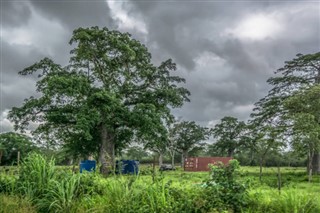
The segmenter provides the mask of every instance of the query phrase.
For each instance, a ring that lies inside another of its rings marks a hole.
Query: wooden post
[[[20,151],[18,151],[17,158],[17,165],[19,168],[20,158]]]
[[[154,154],[153,161],[153,169],[152,180],[154,184],[155,181],[155,167],[156,161],[156,157]]]
[[[20,169],[19,170],[20,160],[20,151],[18,151],[17,156],[17,163],[18,173],[19,175],[19,171]]]
[[[278,164],[278,189],[280,195],[281,193],[281,177],[280,164]]]

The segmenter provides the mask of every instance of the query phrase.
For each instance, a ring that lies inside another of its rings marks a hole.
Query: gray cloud
[[[292,59],[298,53],[311,53],[319,51],[320,43],[320,14],[318,3],[306,2],[276,2],[272,1],[226,2],[164,1],[133,1],[129,2],[115,1],[110,2],[100,1],[33,1],[25,2],[4,2],[2,12],[5,11],[3,19],[2,59],[1,100],[1,112],[14,106],[21,104],[23,99],[34,94],[34,78],[18,77],[16,72],[45,56],[52,57],[56,61],[63,64],[67,62],[70,48],[67,44],[73,29],[82,26],[104,26],[130,32],[133,36],[146,44],[153,56],[153,62],[158,63],[172,57],[178,66],[178,74],[187,79],[186,87],[191,91],[191,102],[186,104],[180,109],[175,109],[174,114],[188,120],[194,120],[204,125],[215,123],[219,119],[227,115],[235,116],[243,120],[247,119],[251,111],[253,103],[265,96],[269,88],[266,81],[276,69],[281,67],[285,61]],[[2,123],[10,127],[3,117]]]
[[[187,80],[187,86],[192,93],[191,102],[187,104],[181,109],[175,110],[175,113],[189,119],[205,123],[206,121],[219,119],[226,115],[232,115],[245,120],[249,116],[253,103],[265,96],[269,88],[266,81],[274,71],[282,66],[284,61],[292,59],[298,53],[312,53],[319,50],[320,24],[319,10],[317,3],[289,2],[259,2],[255,1],[234,3],[226,2],[173,2],[165,3],[160,1],[148,3],[137,1],[129,8],[132,14],[141,13],[145,20],[148,33],[148,44],[154,44],[153,54],[158,58],[172,57],[180,66],[180,72]],[[224,61],[223,66],[215,66],[219,62],[211,63],[207,62],[205,66],[199,66],[197,59],[207,52],[212,53],[212,59],[217,57]],[[225,78],[221,78],[221,73],[228,73]]]
[[[3,1],[1,3],[2,23],[3,27],[18,27],[27,23],[31,16],[31,11],[29,7],[27,2],[19,2],[19,3],[12,1]]]
[[[113,24],[112,18],[110,17],[110,13],[109,8],[105,1],[77,1],[79,0],[59,1],[44,0],[40,1],[36,0],[31,0],[30,2],[37,12],[41,13],[45,17],[56,20],[68,27],[71,31],[72,30],[79,27],[106,26],[112,28]]]
[[[78,27],[101,26],[113,27],[114,26],[107,3],[103,1],[98,2],[70,1],[9,1],[1,2],[1,9],[2,17],[1,22],[2,26],[1,33],[1,68],[0,91],[1,95],[0,106],[1,120],[0,118],[1,132],[12,130],[12,126],[9,121],[5,118],[9,109],[15,106],[20,106],[25,98],[32,96],[36,96],[35,88],[36,76],[19,76],[17,72],[45,57],[50,57],[58,63],[65,64],[69,61],[69,52],[71,48],[68,44],[70,38],[73,30]]]

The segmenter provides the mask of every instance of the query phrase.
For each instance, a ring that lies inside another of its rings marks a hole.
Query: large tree
[[[293,136],[291,140],[293,148],[294,148],[301,153],[307,154],[308,158],[308,171],[309,181],[313,180],[312,179],[312,173],[320,172],[320,168],[314,168],[319,170],[313,171],[313,164],[319,164],[319,162],[312,162],[315,160],[320,160],[320,159],[314,158],[316,152],[320,147],[320,95],[320,85],[315,85],[303,91],[298,92],[291,97],[287,99],[284,106],[289,110],[288,115],[293,122]]]
[[[229,157],[233,157],[234,153],[238,149],[243,145],[242,140],[243,135],[246,131],[246,124],[242,121],[238,121],[238,119],[233,117],[227,116],[223,118],[222,118],[220,122],[221,123],[216,124],[212,131],[213,136],[216,140],[215,145],[214,145],[217,150],[221,150],[220,151],[221,154],[225,154]]]
[[[189,91],[177,84],[182,83],[186,80],[171,74],[177,67],[170,59],[162,62],[160,66],[156,66],[151,63],[151,56],[146,47],[126,33],[122,33],[104,28],[93,27],[91,28],[79,28],[74,31],[70,43],[74,48],[71,52],[70,63],[64,67],[55,63],[50,59],[46,58],[23,70],[19,74],[26,75],[40,72],[36,90],[41,94],[39,98],[31,97],[26,100],[22,106],[11,110],[9,117],[15,124],[16,128],[25,129],[31,121],[41,125],[33,132],[41,140],[48,139],[62,144],[82,153],[88,153],[98,152],[102,173],[107,174],[109,170],[114,164],[115,150],[124,148],[134,137],[141,138],[145,141],[160,137],[165,130],[163,123],[170,115],[170,107],[180,107],[188,99]]]
[[[176,141],[175,142],[175,147],[178,152],[181,153],[181,160],[182,168],[184,165],[184,159],[188,157],[188,154],[190,150],[197,146],[202,146],[201,141],[202,141],[208,138],[209,134],[209,133],[208,129],[197,124],[193,121],[182,121],[174,124],[171,134],[171,139]]]
[[[252,115],[253,119],[264,125],[271,120],[273,121],[273,127],[283,130],[283,134],[290,138],[290,136],[294,136],[292,116],[288,116],[289,111],[285,104],[287,99],[295,95],[296,92],[302,92],[311,87],[320,83],[320,52],[317,53],[304,55],[298,53],[297,57],[290,61],[285,62],[285,66],[275,71],[276,77],[269,78],[267,82],[273,87],[269,92],[267,96],[258,101],[255,105],[254,113]],[[319,155],[320,150],[316,150],[313,158],[313,171],[318,171],[320,167]]]

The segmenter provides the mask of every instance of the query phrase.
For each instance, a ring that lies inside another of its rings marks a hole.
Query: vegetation
[[[24,158],[23,163],[1,169],[0,180],[0,212],[158,212],[311,212],[320,212],[320,199],[316,192],[320,189],[318,184],[320,168],[320,107],[319,99],[320,87],[320,53],[304,55],[299,54],[276,72],[277,76],[271,78],[267,81],[272,87],[267,96],[256,102],[250,121],[240,121],[235,117],[226,116],[212,129],[202,127],[194,121],[176,121],[170,109],[180,107],[189,99],[190,92],[182,86],[186,79],[171,74],[176,70],[176,64],[169,59],[156,66],[151,61],[151,56],[146,47],[127,33],[122,33],[104,28],[92,27],[75,29],[69,43],[75,48],[71,51],[70,63],[64,67],[46,58],[22,70],[20,75],[32,75],[39,72],[36,88],[40,96],[27,98],[21,107],[13,107],[9,114],[9,118],[15,125],[15,130],[26,131],[31,122],[39,126],[32,132],[32,138],[23,134],[12,132],[0,134],[0,163],[6,165],[15,165],[15,159],[19,159],[20,153]],[[141,169],[139,176],[116,176],[112,173],[116,158],[127,157],[154,162],[155,152],[159,157],[159,166],[166,160],[171,160],[171,165],[175,166],[175,158],[181,157],[181,164],[183,168],[184,159],[190,155],[212,156],[210,155],[229,156],[239,160],[231,160],[228,165],[219,164],[211,165],[210,173],[187,173],[180,170],[166,173],[156,171],[155,166]],[[101,172],[80,174],[76,172],[77,161],[90,156],[98,160]],[[281,168],[282,165],[307,166],[307,177],[305,171]],[[67,167],[57,167],[53,155],[63,164],[73,164],[72,171]],[[239,161],[244,165],[259,165],[259,171],[251,167],[239,169]],[[203,143],[212,136],[214,142],[209,144]],[[38,149],[46,152],[46,156],[35,153]],[[278,167],[269,169],[262,170],[265,165]]]
[[[33,151],[37,149],[31,138],[23,134],[16,133],[12,132],[7,132],[5,133],[1,133],[0,136],[0,165],[12,165],[16,163],[17,161],[18,156],[18,152],[20,152],[20,157],[26,156],[28,152]]]
[[[277,187],[276,168],[270,168],[265,171],[262,182],[258,181],[259,172],[257,168],[251,167],[239,168],[239,163],[234,160],[228,165],[213,165],[210,173],[206,172],[195,173],[179,171],[174,171],[157,173],[155,178],[145,172],[148,168],[142,165],[140,176],[110,176],[106,178],[97,173],[72,174],[71,168],[63,169],[54,165],[54,160],[37,154],[31,154],[24,160],[18,177],[12,173],[6,174],[2,172],[0,176],[0,196],[1,212],[7,213],[12,212],[138,212],[247,212],[304,212],[315,213],[320,211],[320,200],[317,194],[320,187],[318,183],[320,176],[315,176],[312,186],[308,181],[305,171],[299,168],[282,168],[282,187],[280,192]],[[33,172],[25,172],[29,169],[33,169]]]
[[[208,129],[200,126],[193,122],[182,121],[175,124],[172,130],[172,135],[171,139],[175,144],[173,145],[176,150],[180,153],[181,153],[181,165],[183,168],[184,164],[184,159],[188,157],[188,153],[194,148],[198,145],[199,147],[199,142],[200,142],[208,138],[209,133]]]
[[[285,62],[285,66],[276,71],[277,76],[269,78],[267,82],[273,87],[269,92],[267,96],[258,101],[255,105],[254,113],[252,115],[255,127],[266,127],[270,133],[268,138],[272,141],[278,141],[275,137],[279,136],[286,140],[285,142],[292,145],[296,144],[297,140],[291,140],[290,137],[302,139],[301,134],[307,139],[300,140],[297,142],[306,148],[302,149],[295,149],[296,151],[304,153],[308,150],[309,156],[308,171],[310,176],[320,171],[320,167],[319,160],[320,156],[319,151],[319,135],[314,135],[311,137],[309,129],[301,126],[301,121],[312,122],[308,124],[314,131],[319,125],[319,113],[319,105],[315,105],[318,97],[314,96],[317,87],[320,81],[320,52],[317,53],[304,55],[298,53],[297,57],[290,61]],[[294,106],[296,104],[305,106],[301,110]],[[314,101],[309,98],[313,95],[315,101]]]
[[[246,126],[245,122],[241,121],[240,120],[239,122],[237,118],[227,116],[227,117],[222,118],[220,123],[216,125],[215,126],[212,130],[213,135],[216,139],[216,143],[213,145],[215,150],[216,148],[221,154],[223,153],[227,155],[228,157],[232,157],[237,149],[239,151],[244,144],[243,141],[244,137],[243,137],[246,132],[247,127]]]
[[[142,141],[153,141],[157,142],[165,140],[166,130],[163,122],[171,118],[170,108],[180,107],[188,99],[189,91],[177,85],[186,81],[182,77],[172,76],[172,72],[176,70],[176,65],[170,59],[156,66],[151,63],[151,56],[146,47],[126,33],[121,33],[117,31],[111,31],[105,28],[94,27],[85,29],[81,28],[75,30],[69,44],[76,46],[71,52],[70,65],[63,67],[46,58],[20,72],[21,76],[40,72],[36,90],[42,95],[38,98],[31,97],[25,101],[22,107],[14,107],[11,111],[9,117],[15,124],[16,129],[24,130],[31,121],[41,123],[33,133],[41,140],[66,146],[75,156],[80,155],[98,154],[102,173],[107,174],[110,167],[114,166],[116,152],[125,147],[134,137]]]

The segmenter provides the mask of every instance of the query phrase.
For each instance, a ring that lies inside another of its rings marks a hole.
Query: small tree
[[[212,135],[213,133],[214,138],[216,138],[215,148],[220,149],[220,153],[225,153],[229,157],[233,157],[234,154],[236,150],[240,148],[243,144],[242,137],[244,134],[246,130],[246,124],[243,122],[238,120],[237,118],[227,116],[223,118],[222,118],[220,123],[216,125],[215,126],[212,130]]]
[[[207,206],[206,212],[212,212],[212,210],[221,212],[225,210],[229,210],[231,209],[236,212],[240,212],[242,207],[246,205],[248,200],[247,193],[248,195],[246,184],[241,183],[238,179],[239,171],[240,166],[238,160],[230,160],[228,165],[224,165],[223,163],[219,162],[215,165],[211,165],[211,175],[210,179],[206,182],[206,186],[204,194],[205,198],[209,201]]]
[[[22,157],[27,155],[29,152],[38,150],[38,149],[33,142],[31,138],[25,135],[17,133],[12,132],[8,132],[6,133],[1,133],[0,136],[0,165],[2,161],[2,163],[7,165],[11,165],[13,163],[17,160],[18,151],[20,152]]]
[[[193,148],[198,145],[200,145],[200,142],[208,138],[209,134],[209,132],[207,128],[202,127],[198,125],[193,121],[183,121],[175,124],[172,131],[172,135],[173,135],[176,141],[176,150],[182,154],[181,160],[181,164],[183,168],[184,166],[184,159],[188,157],[188,152]]]

